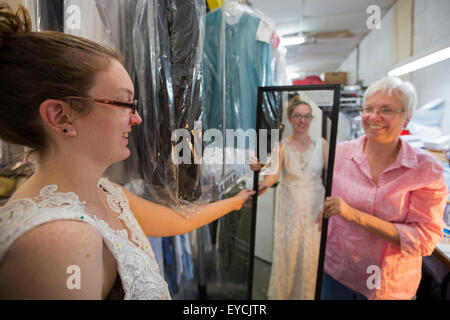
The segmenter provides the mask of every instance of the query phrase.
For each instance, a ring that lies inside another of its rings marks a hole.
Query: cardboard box
[[[321,78],[323,79],[324,83],[329,84],[338,84],[347,85],[347,72],[326,72],[324,73],[323,73]]]

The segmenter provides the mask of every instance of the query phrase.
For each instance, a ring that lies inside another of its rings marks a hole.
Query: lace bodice
[[[294,182],[297,184],[310,184],[321,185],[321,177],[323,166],[322,137],[312,138],[312,144],[306,151],[301,153],[289,139],[289,137],[285,137],[282,141],[284,149],[284,163],[281,172],[281,181]]]
[[[99,186],[107,195],[107,200],[110,207],[124,223],[127,229],[113,230],[105,221],[90,214],[86,211],[84,202],[80,201],[77,195],[72,192],[62,193],[57,191],[57,185],[49,185],[43,188],[37,197],[12,201],[0,210],[0,263],[13,242],[26,232],[44,223],[59,220],[73,220],[82,221],[91,225],[101,233],[105,244],[116,260],[120,277],[125,295],[124,299],[137,299],[141,300],[154,299],[171,299],[167,284],[160,274],[153,252],[148,240],[135,218],[129,207],[128,201],[121,189],[110,183],[108,179],[102,177],[99,182]]]

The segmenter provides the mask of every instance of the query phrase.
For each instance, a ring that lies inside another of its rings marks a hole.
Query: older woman
[[[340,143],[336,150],[332,196],[326,199],[324,207],[324,217],[330,218],[327,241],[325,264],[325,273],[322,291],[322,299],[365,299],[411,299],[415,296],[421,277],[422,256],[431,255],[436,245],[442,237],[442,217],[448,194],[444,179],[442,166],[434,157],[423,151],[413,147],[400,138],[401,131],[408,124],[417,101],[415,89],[412,84],[393,77],[386,77],[372,84],[365,93],[362,114],[362,124],[366,135],[352,141]]]
[[[0,77],[2,81],[2,98],[0,102],[0,138],[11,143],[26,145],[39,153],[39,165],[37,171],[16,192],[0,211],[0,299],[95,299],[114,298],[137,299],[170,299],[168,286],[160,274],[147,236],[167,236],[186,233],[241,207],[254,191],[243,190],[235,197],[198,207],[198,213],[188,219],[168,208],[145,200],[102,177],[104,170],[113,163],[127,158],[130,154],[128,147],[128,135],[133,126],[140,124],[142,120],[136,109],[133,84],[122,64],[118,53],[86,39],[55,32],[31,32],[31,24],[28,12],[22,7],[15,13],[5,4],[0,4]]]

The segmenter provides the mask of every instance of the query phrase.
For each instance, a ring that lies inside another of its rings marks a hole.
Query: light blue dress
[[[270,44],[256,39],[256,35],[261,19],[245,12],[235,24],[226,23],[225,55],[226,103],[226,129],[241,129],[246,130],[250,128],[256,129],[257,92],[259,86],[273,85],[273,72],[271,67],[272,51]],[[204,129],[215,128],[222,130],[222,54],[221,31],[222,9],[220,8],[207,14],[206,19],[203,66],[204,75],[203,82],[203,123]]]

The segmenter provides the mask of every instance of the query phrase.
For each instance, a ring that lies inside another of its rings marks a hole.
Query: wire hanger
[[[242,4],[250,6],[252,6],[251,1],[249,0],[238,0],[239,3]]]

